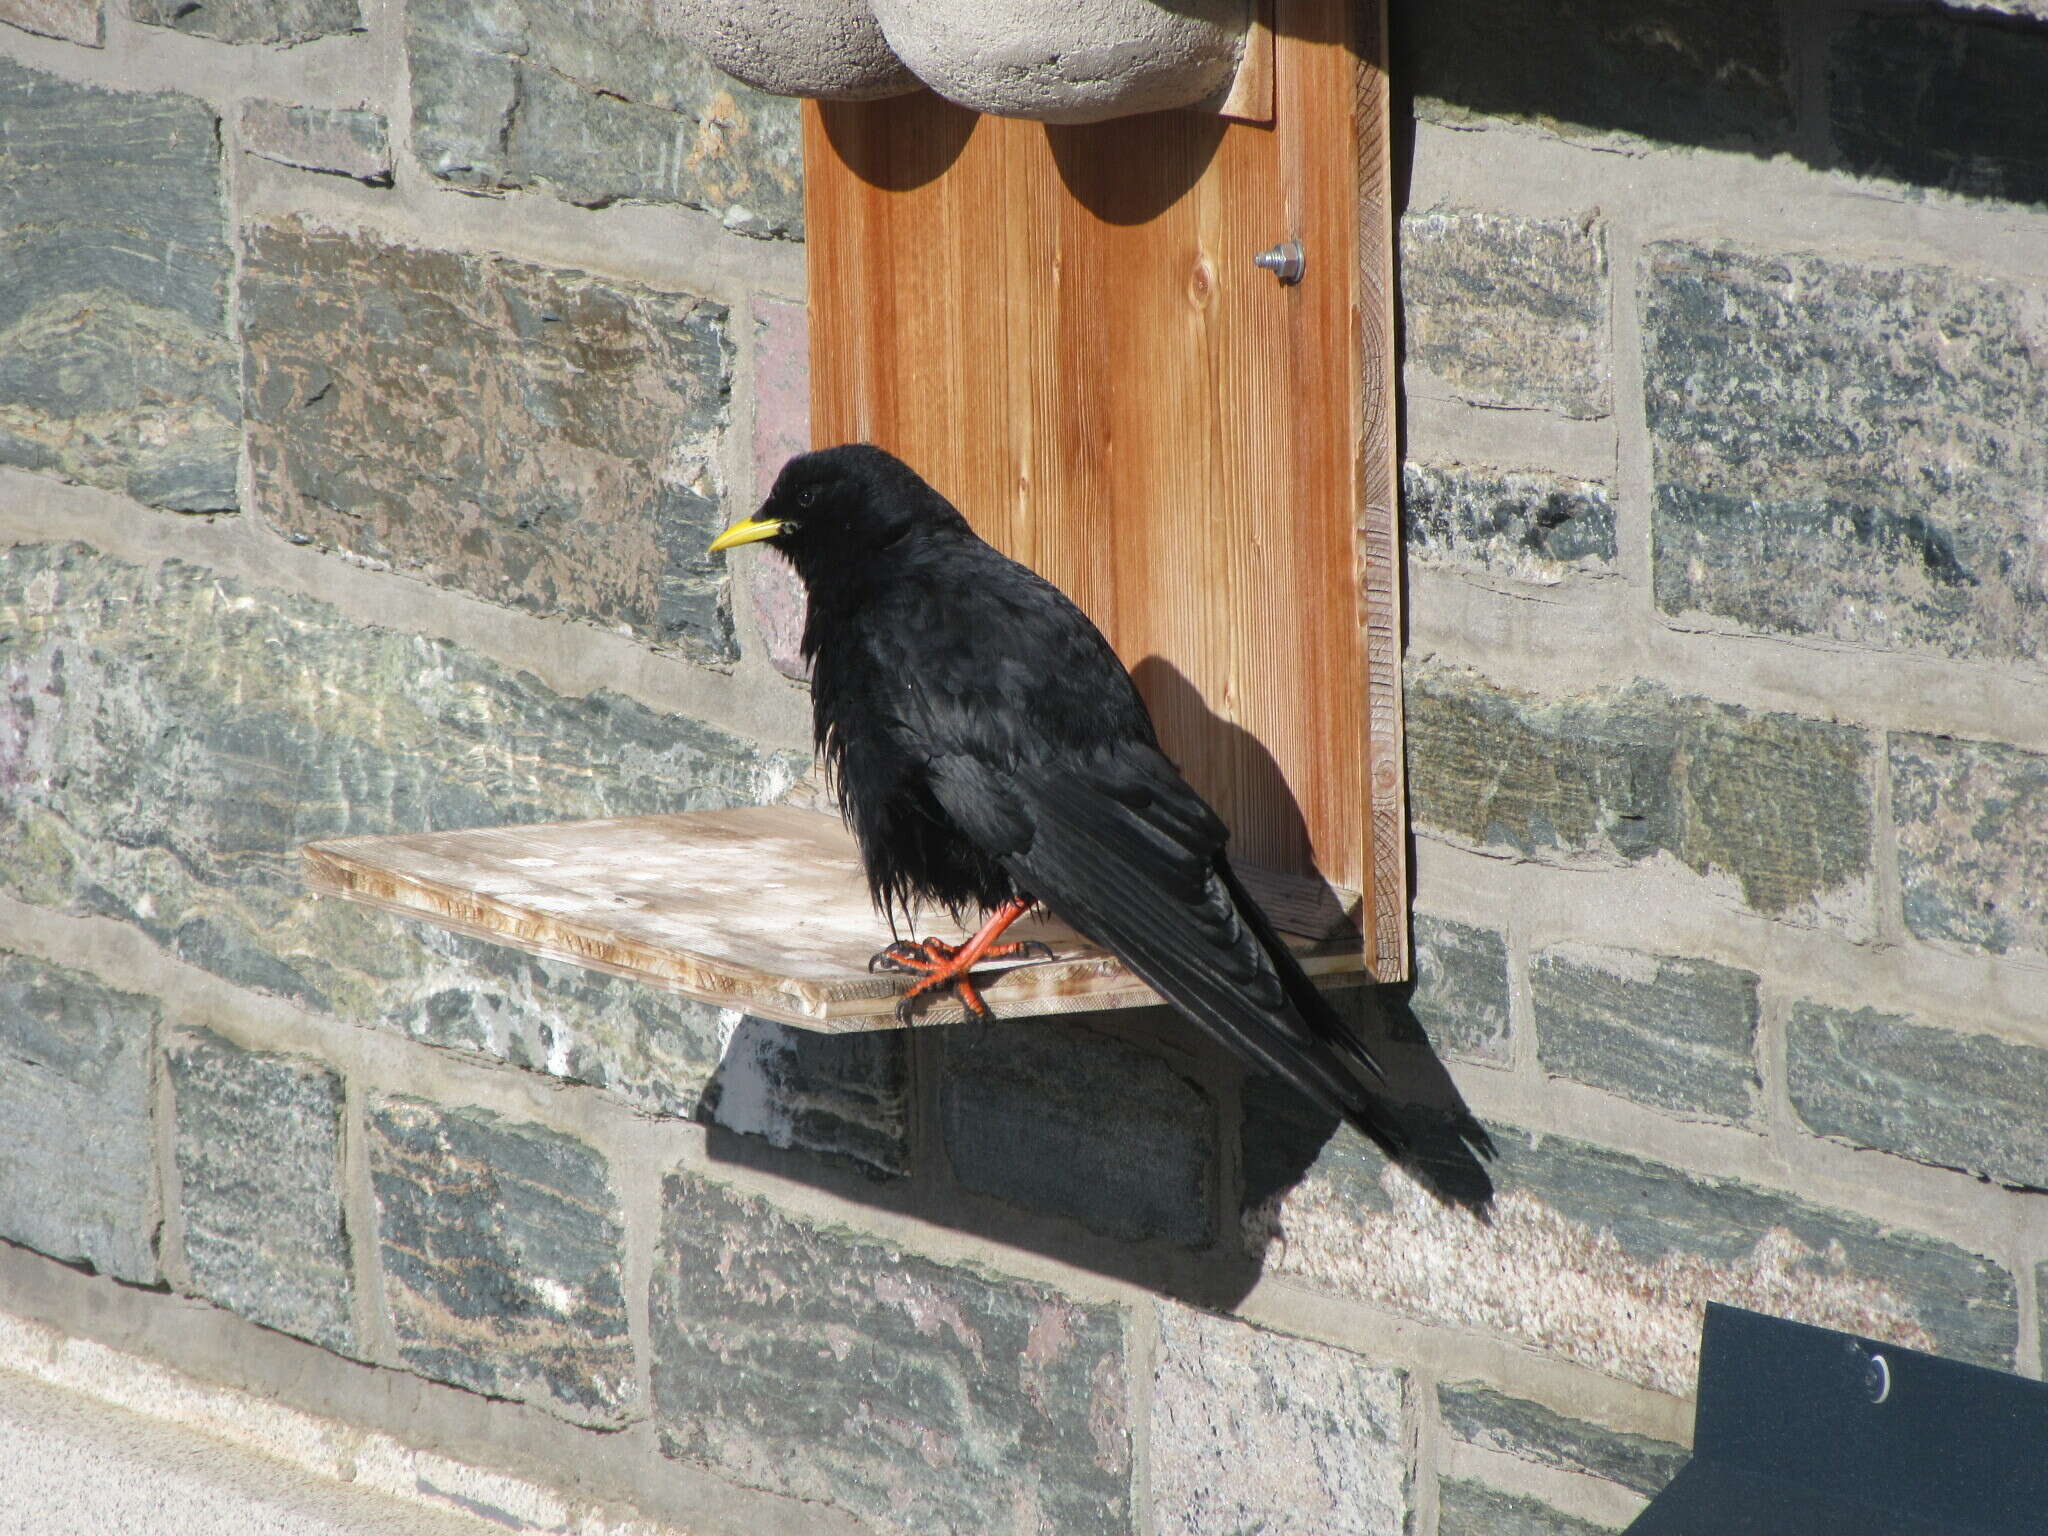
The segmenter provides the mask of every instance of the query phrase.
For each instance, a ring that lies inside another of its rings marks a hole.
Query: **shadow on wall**
[[[1490,117],[1525,121],[1566,137],[1625,135],[1665,144],[1789,156],[1817,169],[1880,177],[1920,188],[2020,203],[2048,202],[2048,9],[2035,0],[2008,0],[2000,10],[1883,3],[1858,7],[1821,0],[1733,0],[1704,8],[1684,0],[1564,0],[1540,7],[1523,0],[1391,0],[1394,87],[1422,120],[1459,125]],[[1404,163],[1396,201],[1406,206]]]
[[[763,1169],[970,1236],[1021,1248],[1207,1307],[1233,1306],[1263,1269],[1266,1226],[1255,1218],[1258,1205],[1298,1184],[1337,1135],[1360,1157],[1380,1158],[1365,1140],[1273,1079],[1255,1076],[1169,1008],[1003,1020],[1000,982],[988,989],[998,1020],[831,1036],[748,1021],[724,1055],[707,1096],[712,1159]],[[1413,1148],[1406,1169],[1441,1201],[1485,1219],[1494,1188],[1483,1161],[1493,1150],[1406,1004],[1410,988],[1346,988],[1331,997],[1383,1064]],[[1155,709],[1174,716],[1182,750],[1239,765],[1299,828],[1302,817],[1269,753],[1240,728],[1208,711],[1184,677],[1152,657],[1138,671]],[[774,1125],[748,1116],[765,1056],[785,1101]],[[908,1125],[891,1126],[887,1105],[908,1102]],[[780,1151],[776,1140],[835,1151]],[[878,916],[877,947],[888,936]]]

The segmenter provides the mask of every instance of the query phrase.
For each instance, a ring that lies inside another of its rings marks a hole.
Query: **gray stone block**
[[[705,550],[727,518],[717,496],[733,368],[726,309],[707,300],[496,258],[417,248],[287,223],[249,232],[240,287],[254,501],[266,521],[292,540],[332,548],[500,603],[624,629],[709,664],[735,659],[725,564]]]
[[[1403,470],[1403,519],[1407,554],[1419,564],[1465,570],[1548,586],[1578,575],[1610,572],[1616,555],[1614,510],[1605,485],[1559,475],[1410,462]]]
[[[1406,668],[1406,741],[1411,808],[1417,827],[1469,845],[1554,863],[1629,864],[1670,857],[1723,888],[1732,883],[1742,905],[1770,916],[1862,934],[1872,924],[1872,749],[1863,731],[1799,715],[1755,712],[1701,698],[1676,696],[1649,682],[1552,700],[1501,688],[1468,670],[1422,660]]]
[[[1904,1016],[1868,1008],[1851,1010],[1802,1001],[1794,1005],[1786,1044],[1790,1099],[1801,1119],[1817,1133],[2025,1188],[2048,1189],[2048,1149],[2041,1130],[2048,1122],[2048,1050],[1981,1035],[1923,1026]]]
[[[246,1318],[342,1352],[354,1352],[351,1259],[342,1206],[343,1083],[339,1075],[311,1058],[246,1050],[205,1030],[181,1033],[166,1055],[176,1101],[176,1149],[185,1256],[196,1292]]]
[[[382,114],[367,110],[304,107],[276,101],[256,100],[244,102],[239,122],[240,145],[245,152],[292,167],[348,177],[375,185],[390,185],[393,173],[392,155]]]
[[[1608,1536],[1609,1527],[1568,1515],[1530,1496],[1508,1493],[1468,1479],[1444,1478],[1440,1484],[1439,1536]]]
[[[2048,822],[2048,756],[1993,742],[1903,733],[1890,737],[1892,800],[1905,921],[1918,937],[1995,955],[2014,953],[2048,956],[2048,843],[2038,833]]]
[[[1539,1057],[1547,1073],[1580,1081],[1655,1107],[1739,1123],[1751,1122],[1760,1108],[1761,1085],[1755,1056],[1760,1019],[1757,975],[1705,960],[1657,956],[1606,947],[1573,945],[1548,949],[1533,959],[1529,979]]]
[[[148,571],[76,545],[0,550],[0,633],[7,636],[0,702],[0,888],[37,904],[130,922],[179,957],[240,984],[366,1021],[418,1002],[422,975],[440,963],[401,936],[411,927],[305,892],[297,847],[316,838],[731,806],[774,799],[809,763],[603,691],[571,698],[442,641],[354,624],[321,603],[234,581],[173,560]]]
[[[1431,1046],[1445,1054],[1504,1065],[1510,1054],[1510,1002],[1506,942],[1499,932],[1417,912],[1413,920],[1415,986],[1406,1006]]]
[[[1827,97],[1833,139],[1842,169],[1979,198],[2030,204],[2048,203],[2048,34],[2038,27],[2016,27],[1994,16],[1968,17],[1944,10],[1925,13],[1849,15],[1828,40]],[[2048,19],[2048,8],[2009,0],[1996,9],[2037,20]]]
[[[964,1187],[1038,1211],[1066,1217],[1096,1231],[1128,1242],[1156,1238],[1199,1247],[1211,1241],[1219,1154],[1217,1105],[1205,1091],[1152,1054],[1076,1023],[1043,1018],[947,1030],[939,1098],[941,1133],[955,1176]]]
[[[153,999],[113,990],[88,973],[0,950],[0,1236],[67,1261],[81,1261],[122,1279],[149,1285],[158,1279],[156,1185],[151,1143],[150,1082],[158,1008]]]
[[[1656,597],[1665,612],[1705,611],[1766,632],[1819,635],[1868,647],[1988,660],[2040,661],[2048,651],[2048,599],[2033,538],[2048,461],[2048,305],[2041,290],[1939,267],[1855,263],[1668,242],[1650,245],[1643,256],[1645,398],[1653,448]]]
[[[1537,219],[1455,208],[1407,214],[1399,228],[1405,361],[1433,373],[1457,398],[1482,405],[1548,409],[1571,418],[1604,418],[1611,409],[1609,318],[1611,295],[1603,231],[1591,220]]]
[[[1541,1465],[1596,1477],[1653,1498],[1691,1458],[1684,1446],[1562,1415],[1540,1404],[1502,1393],[1475,1382],[1440,1383],[1437,1393],[1440,1415],[1446,1430],[1458,1441]]]
[[[363,28],[359,0],[129,0],[134,20],[230,43],[291,44]]]
[[[1168,1303],[1159,1304],[1150,1441],[1152,1526],[1156,1536],[1329,1536],[1333,1533],[1405,1532],[1413,1519],[1404,1406],[1405,1373],[1325,1345],[1279,1335]]]
[[[0,0],[0,21],[29,32],[94,47],[104,46],[103,0]]]
[[[217,121],[203,101],[170,93],[129,95],[78,85],[0,59],[0,462],[115,490],[152,505],[193,512],[233,508],[241,415],[234,352],[227,330],[226,291],[229,272]]]
[[[802,219],[800,133],[796,102],[758,92],[723,74],[683,36],[663,7],[564,8],[533,0],[417,0],[407,8],[415,151],[431,175],[482,192],[541,185],[574,202],[595,207],[624,199],[674,203],[710,211],[736,232],[761,237],[800,237]]]
[[[1670,1394],[1692,1391],[1703,1305],[1713,1299],[2010,1371],[2018,1333],[2014,1278],[1990,1260],[1942,1240],[1742,1181],[1696,1174],[1569,1138],[1490,1125],[1496,1156],[1488,1166],[1496,1189],[1488,1224],[1441,1205],[1350,1129],[1329,1133],[1306,1173],[1289,1183],[1294,1165],[1273,1166],[1290,1149],[1274,1122],[1304,1118],[1298,1103],[1255,1079],[1247,1083],[1246,1185],[1258,1198],[1245,1215],[1246,1236],[1267,1274],[1434,1324],[1490,1335]]]
[[[698,1117],[726,1129],[760,1138],[775,1147],[813,1153],[881,1179],[910,1173],[912,1093],[909,1066],[909,1033],[895,1028],[843,1033],[823,1033],[728,1011],[718,1016],[722,1056],[699,1104]]]
[[[1795,126],[1792,66],[1784,18],[1775,0],[1731,0],[1706,12],[1681,0],[1566,0],[1537,8],[1512,0],[1400,0],[1390,19],[1396,74],[1416,91],[1420,116],[1458,124],[1486,117],[1520,119],[1564,135],[1621,133],[1674,143],[1776,148],[1786,143]]]
[[[374,1101],[368,1119],[368,1149],[383,1268],[384,1300],[404,1362],[419,1373],[482,1393],[542,1404],[581,1424],[616,1425],[635,1400],[634,1360],[621,1284],[624,1259],[621,1215],[603,1156],[570,1137],[537,1126],[516,1124],[482,1109],[449,1109],[406,1097]]]
[[[685,1173],[666,1180],[664,1217],[651,1295],[655,1419],[666,1454],[702,1465],[730,1481],[832,1506],[880,1533],[1092,1534],[1134,1530],[1125,1323],[1120,1308],[1079,1303],[1041,1286],[933,1262],[866,1235],[795,1218],[760,1199]]]

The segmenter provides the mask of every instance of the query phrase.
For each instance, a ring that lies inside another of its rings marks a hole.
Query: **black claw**
[[[1057,958],[1052,948],[1042,941],[1028,940],[1022,941],[1019,958],[1049,961]]]
[[[916,1009],[916,996],[906,993],[895,1008],[895,1015],[899,1023],[903,1025],[910,1025],[913,1021]]]

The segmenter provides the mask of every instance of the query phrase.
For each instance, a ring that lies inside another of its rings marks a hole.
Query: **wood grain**
[[[893,1027],[903,978],[868,974],[867,958],[891,939],[868,897],[855,843],[838,818],[785,805],[736,810],[323,841],[302,849],[311,889],[755,1015],[827,1032]],[[1155,1004],[1157,994],[1067,927],[1035,913],[1011,931],[1051,945],[1056,962],[988,967],[987,1001],[1005,1018]],[[1351,930],[1359,897],[1314,883],[1247,869],[1246,883],[1295,946],[1306,968],[1329,984],[1364,980]],[[942,999],[918,1014],[917,1024],[956,1022],[959,1005]]]
[[[1071,128],[976,116],[923,93],[882,102],[805,106],[814,441],[878,441],[921,469],[991,541],[1058,583],[1096,620],[1139,679],[1170,752],[1230,825],[1240,860],[1367,891],[1361,942],[1379,979],[1407,976],[1405,825],[1401,805],[1390,222],[1381,18],[1338,0],[1273,0],[1271,125],[1187,110]],[[1306,279],[1286,287],[1251,263],[1258,251],[1289,237],[1307,247]]]

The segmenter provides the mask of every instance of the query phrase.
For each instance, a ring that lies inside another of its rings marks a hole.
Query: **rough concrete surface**
[[[867,0],[657,0],[656,14],[667,27],[697,44],[720,69],[757,89],[779,95],[855,100],[883,98],[919,89],[921,84],[891,51]]]
[[[419,1509],[371,1492],[328,1480],[205,1434],[142,1417],[14,1373],[0,1371],[0,1531],[7,1536],[79,1536],[85,1532],[127,1531],[155,1536],[479,1536],[505,1528],[499,1521]]]

